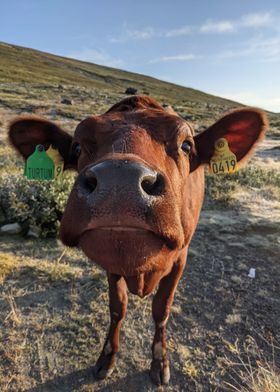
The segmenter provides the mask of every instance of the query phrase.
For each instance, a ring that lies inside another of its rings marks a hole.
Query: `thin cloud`
[[[234,26],[233,22],[229,21],[225,21],[215,22],[209,21],[200,27],[200,32],[205,33],[220,33],[231,32],[235,30],[235,26]]]
[[[256,14],[251,14],[243,16],[241,20],[240,25],[246,27],[253,27],[253,28],[269,26],[273,23],[273,19],[271,13],[269,12],[267,12],[263,14],[254,13]]]
[[[256,13],[244,15],[239,19],[235,20],[228,20],[216,21],[210,20],[201,26],[200,27],[200,33],[218,33],[233,32],[237,31],[242,28],[253,28],[266,27],[271,26],[274,21],[272,16],[270,12],[264,13]]]
[[[124,24],[122,33],[116,37],[112,37],[109,39],[111,43],[124,43],[128,41],[147,40],[154,38],[171,38],[189,35],[195,33],[209,34],[212,33],[230,33],[235,32],[241,29],[248,28],[252,29],[262,27],[270,27],[274,22],[271,12],[266,12],[264,13],[253,13],[241,16],[239,19],[231,20],[223,20],[217,21],[213,20],[209,20],[199,26],[197,25],[187,25],[167,30],[158,30],[150,26],[143,27],[142,29],[132,29],[127,26],[127,24]]]
[[[149,63],[170,62],[173,61],[190,61],[200,59],[203,57],[191,54],[178,54],[180,55],[164,56],[150,60]]]
[[[169,38],[170,37],[176,37],[181,36],[188,35],[192,33],[192,27],[188,26],[183,26],[181,27],[176,29],[172,29],[165,32],[164,35],[164,36]]]
[[[247,57],[249,56],[253,58],[258,58],[259,61],[280,61],[280,35],[269,38],[262,38],[258,36],[253,39],[248,41],[241,46],[235,50],[230,50],[220,53],[217,57],[221,59],[228,59],[242,57]]]
[[[124,64],[123,60],[114,58],[102,50],[100,50],[89,48],[84,48],[79,51],[70,53],[65,57],[68,57],[78,59],[84,61],[96,63],[102,65],[110,66],[112,67],[123,66]]]
[[[123,33],[118,37],[114,37],[110,38],[110,42],[115,43],[121,43],[132,40],[147,40],[153,37],[158,35],[158,33],[151,27],[146,27],[140,30],[132,30],[128,28],[125,26]]]

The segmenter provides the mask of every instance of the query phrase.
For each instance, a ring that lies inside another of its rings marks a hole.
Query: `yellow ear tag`
[[[58,150],[51,145],[46,152],[51,159],[53,160],[55,167],[55,172],[54,177],[55,179],[61,177],[63,172],[64,165],[64,161]]]
[[[215,150],[213,155],[210,161],[210,167],[209,169],[210,173],[215,175],[220,174],[234,173],[237,169],[237,160],[235,154],[231,151],[225,138],[219,138],[215,143]]]

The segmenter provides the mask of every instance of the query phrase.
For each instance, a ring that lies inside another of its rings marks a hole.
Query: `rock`
[[[23,107],[22,106],[22,110],[26,112],[32,113],[34,112],[34,108],[36,108],[32,105],[28,105]]]
[[[132,87],[130,87],[125,90],[125,94],[132,95],[136,94],[137,93],[137,89]]]
[[[188,255],[190,256],[197,257],[201,256],[201,252],[198,251],[192,248],[189,248]]]
[[[57,110],[55,109],[51,109],[48,114],[54,119],[56,119],[57,115]]]
[[[3,225],[0,229],[0,233],[3,234],[7,234],[11,235],[15,234],[19,234],[22,230],[21,225],[20,227],[19,223],[11,223],[13,224],[9,224]]]
[[[191,120],[189,121],[195,120],[195,117],[192,115],[184,115],[183,117],[186,121]]]
[[[61,99],[61,104],[69,105],[73,105],[73,100],[72,100],[69,98],[65,97]]]
[[[31,227],[30,227],[27,233],[27,237],[38,238],[40,237],[40,229],[38,227],[34,226],[33,226]]]

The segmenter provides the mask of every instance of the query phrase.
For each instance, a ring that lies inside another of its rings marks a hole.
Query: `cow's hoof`
[[[167,385],[170,379],[170,372],[169,361],[167,360],[163,360],[153,359],[152,364],[151,362],[150,377],[154,384],[159,385]]]
[[[102,353],[95,365],[93,370],[95,378],[99,380],[104,379],[110,376],[113,372],[115,368],[115,355],[104,355]]]

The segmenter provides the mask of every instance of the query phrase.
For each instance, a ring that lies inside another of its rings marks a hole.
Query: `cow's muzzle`
[[[164,179],[163,175],[141,163],[129,160],[106,160],[86,168],[80,175],[80,184],[90,196],[92,204],[99,204],[106,194],[107,201],[109,198],[113,204],[116,204],[116,209],[118,203],[123,204],[123,198],[134,199],[135,202],[143,204],[150,204],[156,199],[162,195],[164,191]]]

